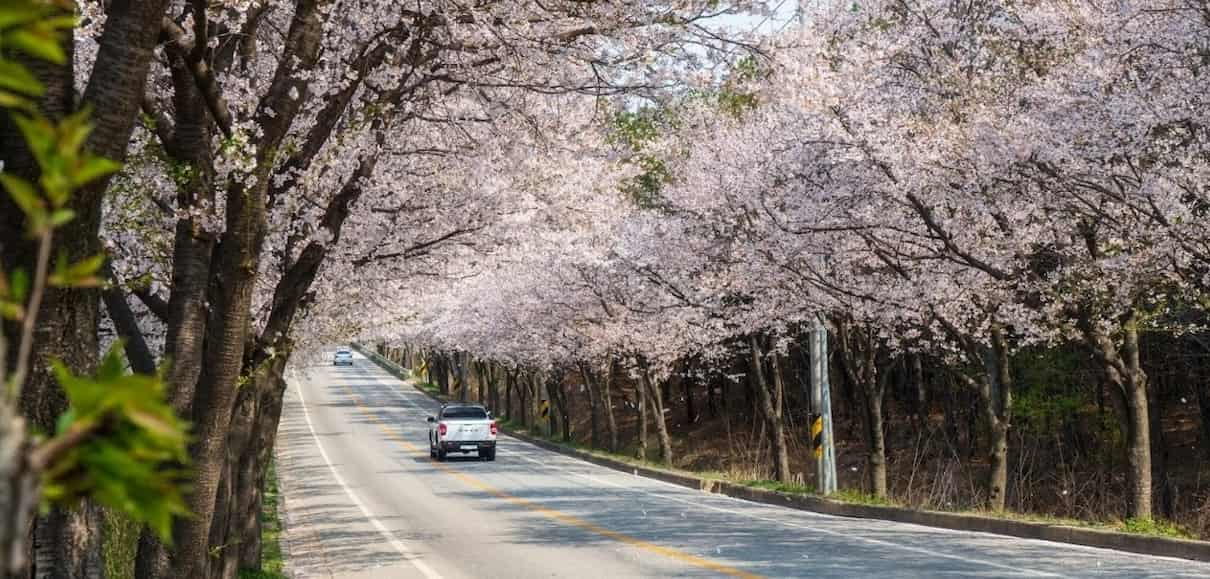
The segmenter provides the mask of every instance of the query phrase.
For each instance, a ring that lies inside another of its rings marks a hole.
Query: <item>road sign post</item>
[[[811,367],[811,401],[813,413],[811,428],[812,444],[817,473],[817,488],[820,493],[826,495],[833,493],[837,490],[837,480],[832,422],[828,364],[827,327],[820,318],[809,335],[809,348]]]

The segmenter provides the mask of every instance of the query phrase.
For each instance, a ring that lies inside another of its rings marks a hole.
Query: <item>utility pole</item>
[[[822,317],[818,317],[815,326],[809,334],[809,343],[811,370],[811,399],[812,411],[811,436],[817,472],[817,491],[826,496],[837,491],[837,478],[831,407],[828,360],[827,329]]]

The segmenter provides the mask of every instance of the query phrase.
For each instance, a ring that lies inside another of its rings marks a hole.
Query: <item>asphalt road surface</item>
[[[495,463],[470,458],[438,463],[428,457],[426,416],[434,414],[438,404],[356,354],[354,367],[310,366],[293,371],[279,434],[278,473],[285,498],[287,565],[295,577],[383,578],[642,577],[1210,577],[1208,564],[976,533],[956,532],[906,524],[835,517],[769,506],[695,491],[585,463],[501,435]]]

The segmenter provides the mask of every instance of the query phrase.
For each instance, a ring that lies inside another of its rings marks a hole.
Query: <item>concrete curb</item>
[[[706,479],[660,469],[634,465],[565,446],[510,429],[501,428],[510,436],[548,450],[608,468],[666,482],[688,488],[771,505],[844,517],[884,520],[959,531],[978,532],[1115,550],[1141,554],[1210,562],[1210,542],[1131,534],[1105,530],[1012,520],[966,514],[918,510],[895,507],[846,503],[815,496],[794,494],[749,487],[724,481]],[[410,377],[404,369],[359,345],[353,345],[355,349],[392,375],[405,380]],[[443,399],[416,386],[419,391],[439,402]]]

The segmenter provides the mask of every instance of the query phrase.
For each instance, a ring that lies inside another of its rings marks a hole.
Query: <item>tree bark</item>
[[[758,396],[761,410],[769,427],[769,431],[774,453],[774,472],[776,480],[782,483],[790,483],[792,477],[790,469],[788,446],[785,434],[785,427],[782,413],[778,411],[774,397],[770,391],[764,368],[764,354],[758,339],[752,335],[749,339],[750,353],[750,369],[755,379],[750,381]]]
[[[1013,382],[1007,347],[1003,329],[997,324],[992,324],[992,348],[987,354],[987,367],[985,385],[980,391],[983,402],[985,418],[989,426],[989,450],[988,507],[995,511],[1003,510],[1005,506],[1008,477],[1008,433],[1011,423]]]
[[[667,425],[667,413],[665,413],[662,389],[651,381],[645,363],[642,371],[641,382],[647,389],[651,407],[655,415],[655,421],[660,451],[661,462],[671,465],[673,461],[673,450],[669,431]]]
[[[505,416],[510,422],[513,418],[512,405],[513,391],[515,387],[515,382],[512,370],[506,370],[505,381],[505,390],[504,413]]]
[[[646,460],[647,456],[647,397],[646,388],[640,379],[640,383],[635,386],[636,394],[638,419],[637,430],[637,439],[636,458],[642,460]]]
[[[602,382],[602,398],[606,419],[606,426],[609,438],[609,451],[616,453],[619,449],[619,434],[615,415],[613,409],[611,388],[613,379],[614,370],[612,358],[606,360]]]
[[[571,434],[570,417],[567,399],[567,393],[564,388],[562,380],[562,373],[557,371],[552,371],[547,380],[547,390],[554,407],[557,411],[559,416],[562,429],[562,439],[565,441],[571,441]],[[552,423],[554,422],[552,415]]]
[[[687,424],[691,425],[696,423],[698,418],[694,404],[692,387],[695,380],[688,379],[688,370],[685,375],[680,377],[680,381],[685,399]]]
[[[584,386],[588,394],[590,410],[590,448],[599,448],[598,400],[596,380],[592,376],[590,367],[582,362],[579,366]]]
[[[879,346],[873,327],[855,328],[850,320],[838,317],[835,321],[838,340],[837,349],[843,370],[850,384],[861,390],[863,402],[867,445],[868,481],[872,495],[885,498],[887,491],[887,474],[882,403],[888,376],[878,368]]]
[[[140,2],[116,1],[110,5],[106,25],[100,40],[94,70],[83,95],[84,103],[94,108],[91,118],[94,127],[85,148],[95,154],[119,161],[124,160],[152,57],[160,19],[167,7],[164,0]],[[19,405],[30,426],[44,432],[53,432],[56,419],[67,409],[66,398],[49,370],[49,359],[59,359],[77,374],[92,375],[97,364],[100,291],[93,289],[48,289],[41,304],[30,372]],[[102,519],[100,509],[86,500],[76,510],[55,508],[36,520],[30,545],[34,550],[30,572],[40,578],[100,577],[103,573],[100,556]],[[75,219],[56,231],[53,251],[75,262],[101,252],[99,237],[102,197],[109,180],[105,177],[74,193],[67,207],[75,212]],[[29,68],[47,87],[39,105],[44,115],[55,120],[74,110],[72,65],[57,66],[34,61]],[[27,266],[33,254],[24,238],[24,217],[5,194],[0,197],[0,260],[6,267]],[[6,170],[36,182],[39,170],[18,132],[6,116],[1,129]],[[74,44],[69,33],[63,42],[68,64],[74,60]]]
[[[1087,311],[1080,312],[1078,320],[1081,332],[1097,360],[1109,384],[1125,402],[1125,420],[1131,503],[1128,514],[1130,518],[1145,520],[1152,519],[1152,477],[1147,376],[1140,366],[1138,333],[1139,314],[1136,308],[1130,308],[1118,323],[1122,344],[1119,350],[1113,339],[1102,331],[1097,323]]]

